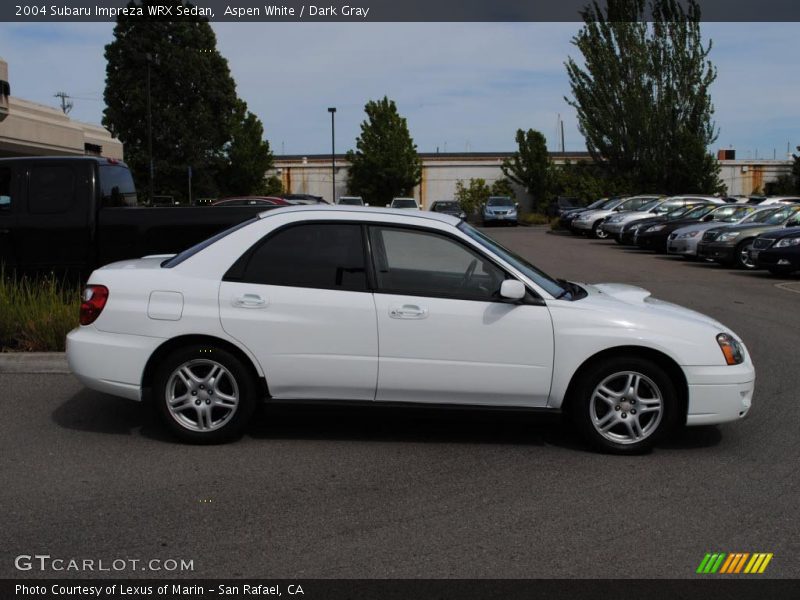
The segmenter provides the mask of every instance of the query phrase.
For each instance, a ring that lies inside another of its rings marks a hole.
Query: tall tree
[[[546,139],[541,132],[531,129],[526,132],[520,129],[516,133],[517,151],[503,162],[501,169],[504,175],[514,182],[524,187],[533,200],[532,210],[536,211],[540,204],[546,200],[551,186],[551,172],[552,166],[546,144]]]
[[[247,104],[240,99],[237,103],[230,141],[226,148],[227,163],[221,173],[220,183],[221,191],[226,195],[268,194],[273,192],[273,189],[268,189],[269,183],[265,178],[266,171],[273,167],[274,158],[268,142],[263,138],[264,132],[263,126],[259,119],[247,109]]]
[[[120,16],[114,30],[114,40],[104,48],[107,64],[106,75],[104,125],[123,142],[127,161],[141,190],[149,180],[147,85],[149,67],[153,157],[156,193],[182,197],[187,194],[187,169],[192,167],[195,196],[216,196],[219,190],[219,176],[226,163],[226,152],[239,114],[235,86],[226,61],[216,49],[216,37],[207,20],[201,17],[179,16],[175,9],[171,18]],[[141,0],[127,5],[147,7],[153,5],[192,6],[183,0]]]
[[[696,0],[688,0],[686,8],[677,0],[640,0],[609,0],[605,12],[595,1],[583,11],[584,27],[572,40],[583,56],[583,66],[569,57],[566,66],[573,97],[565,100],[576,109],[580,129],[595,162],[604,166],[614,178],[628,178],[634,190],[672,193],[720,191],[719,165],[707,150],[717,137],[709,88],[717,76],[716,69],[708,59],[712,44],[703,44],[700,26],[701,10]]]
[[[373,204],[382,205],[388,204],[393,197],[410,195],[417,184],[421,181],[422,165],[405,119],[398,112],[395,102],[385,97],[381,100],[367,102],[365,109],[368,118],[361,123],[361,133],[356,142],[357,151],[349,150],[347,156],[350,166],[348,177],[348,189],[350,193],[360,195]]]

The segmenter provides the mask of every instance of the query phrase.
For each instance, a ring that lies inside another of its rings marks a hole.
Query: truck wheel
[[[203,345],[193,345],[173,351],[162,362],[154,377],[153,394],[155,406],[163,421],[176,437],[189,443],[210,444],[227,442],[240,436],[256,408],[256,383],[250,369],[236,356],[224,349]]]
[[[677,395],[675,385],[665,371],[652,361],[634,356],[622,356],[604,360],[591,367],[579,381],[570,405],[571,416],[577,428],[594,447],[606,452],[618,454],[635,454],[650,450],[663,434],[672,428],[677,417]]]

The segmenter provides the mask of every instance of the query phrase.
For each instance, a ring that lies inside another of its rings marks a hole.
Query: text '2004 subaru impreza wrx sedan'
[[[648,291],[628,285],[575,283],[554,279],[459,219],[434,213],[383,209],[308,206],[274,209],[174,256],[149,257],[115,263],[94,271],[84,291],[80,326],[68,335],[67,352],[71,370],[90,388],[136,400],[151,399],[169,428],[184,441],[221,442],[240,435],[259,400],[452,405],[534,409],[566,413],[591,443],[606,451],[630,453],[644,450],[676,426],[724,423],[743,418],[750,408],[755,374],[747,349],[733,332],[707,316],[650,297]]]

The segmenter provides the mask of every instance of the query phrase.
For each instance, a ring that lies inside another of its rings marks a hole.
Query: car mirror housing
[[[502,282],[500,290],[500,295],[503,299],[514,300],[522,300],[525,296],[526,290],[524,285],[521,281],[514,279],[507,279]]]

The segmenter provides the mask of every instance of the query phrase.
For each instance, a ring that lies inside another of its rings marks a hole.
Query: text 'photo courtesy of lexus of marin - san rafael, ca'
[[[202,443],[224,442],[241,435],[259,400],[443,406],[463,405],[563,412],[588,441],[601,450],[620,453],[642,452],[677,426],[717,424],[742,419],[750,408],[756,372],[741,338],[721,323],[691,310],[652,298],[646,290],[628,285],[576,283],[552,278],[457,217],[429,211],[309,205],[272,209],[176,255],[151,256],[107,265],[92,272],[84,292],[80,325],[67,336],[67,356],[72,371],[88,387],[114,395],[152,402],[169,429],[184,441]]]

